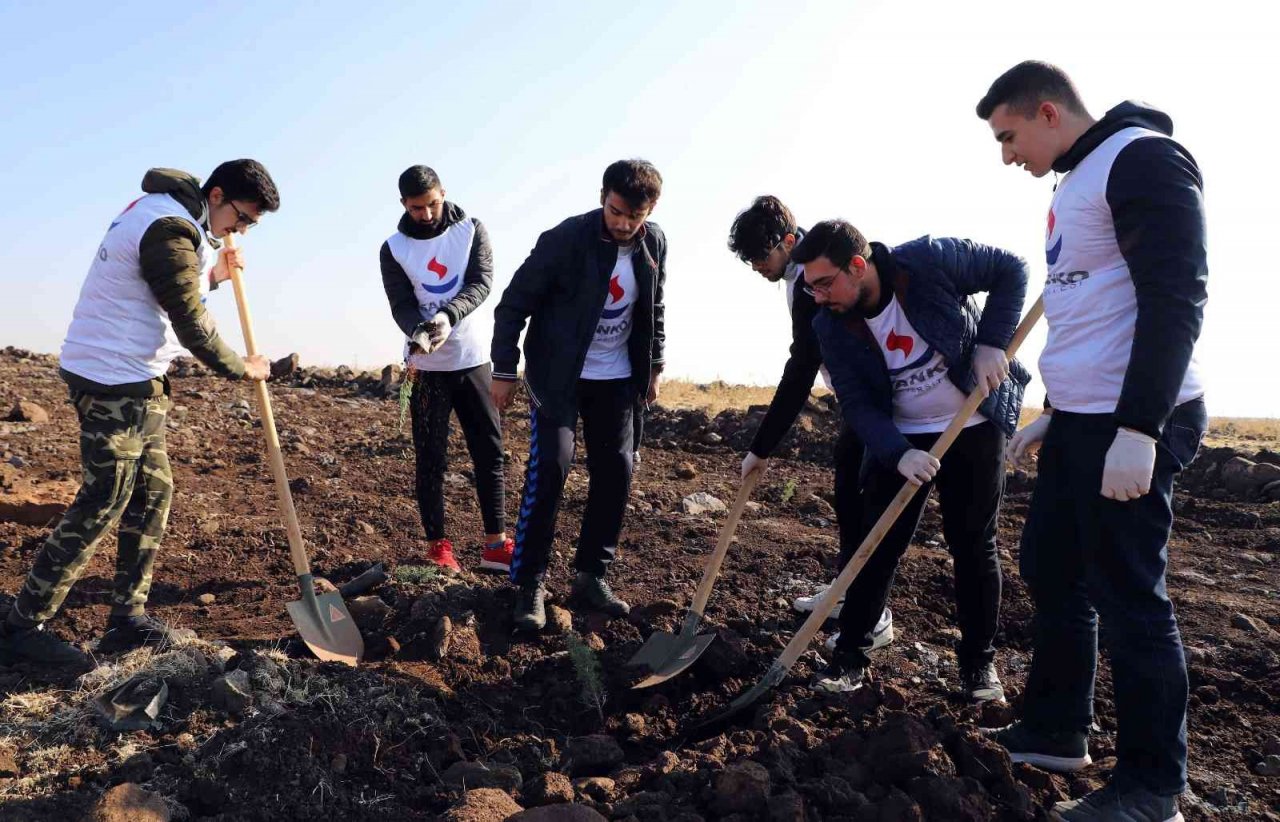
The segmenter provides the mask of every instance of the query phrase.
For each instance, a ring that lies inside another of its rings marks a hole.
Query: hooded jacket
[[[1173,125],[1167,114],[1131,100],[1115,107],[1085,132],[1053,165],[1053,171],[1068,175],[1057,185],[1046,249],[1051,281],[1046,284],[1046,311],[1050,324],[1050,348],[1055,340],[1049,293],[1054,278],[1089,275],[1084,266],[1062,266],[1075,236],[1082,235],[1080,255],[1109,253],[1124,260],[1136,300],[1136,316],[1113,318],[1091,333],[1104,334],[1124,323],[1132,323],[1131,346],[1114,379],[1119,393],[1104,399],[1113,404],[1116,424],[1159,438],[1176,404],[1201,393],[1192,367],[1194,347],[1201,330],[1207,294],[1207,251],[1202,177],[1192,155],[1172,139]],[[1060,202],[1068,192],[1080,200],[1087,197],[1091,213],[1109,213],[1109,224],[1095,225],[1072,219],[1072,210]],[[1074,385],[1055,385],[1049,372],[1045,372],[1049,404],[1056,406],[1055,393],[1074,389]],[[1106,159],[1099,172],[1088,167],[1090,159]],[[1100,323],[1104,315],[1093,306]],[[1068,191],[1086,185],[1084,192]],[[1087,345],[1089,330],[1081,335]]]

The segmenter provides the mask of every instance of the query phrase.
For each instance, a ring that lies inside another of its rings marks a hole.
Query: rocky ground
[[[297,592],[248,387],[212,379],[186,363],[177,367],[169,440],[178,491],[150,605],[155,615],[198,631],[201,639],[163,651],[99,658],[99,668],[76,680],[25,665],[0,670],[0,819],[403,820],[601,819],[634,820],[1035,820],[1056,800],[1099,786],[1113,764],[1114,718],[1108,667],[1100,670],[1093,767],[1071,780],[1017,765],[977,732],[1011,720],[1029,661],[1029,600],[1016,572],[1017,542],[1033,476],[1015,470],[1000,526],[1006,590],[998,665],[1012,704],[975,709],[956,697],[950,560],[931,504],[891,596],[898,639],[876,655],[875,683],[849,696],[817,696],[807,689],[819,643],[772,694],[719,736],[686,743],[686,731],[759,679],[801,621],[787,603],[830,577],[837,539],[829,498],[832,413],[826,401],[811,401],[746,513],[706,616],[718,639],[689,672],[654,690],[630,690],[638,675],[623,665],[652,631],[677,629],[734,492],[739,457],[762,411],[655,410],[612,582],[633,607],[631,618],[609,622],[564,610],[572,542],[585,499],[585,467],[570,476],[551,575],[552,623],[540,637],[511,637],[511,592],[502,578],[477,574],[480,526],[466,451],[454,441],[446,504],[464,574],[448,579],[422,567],[424,545],[412,496],[412,449],[398,421],[397,375],[305,368],[282,360],[272,390],[297,504],[317,571],[339,586],[381,562],[390,579],[348,602],[364,631],[370,658],[357,669],[317,663],[296,640],[284,606]],[[1188,819],[1280,819],[1280,503],[1280,457],[1274,439],[1205,450],[1181,483],[1169,579],[1190,657],[1191,788],[1182,805]],[[0,429],[0,591],[14,592],[78,479],[75,419],[53,358],[8,348],[0,354]],[[107,538],[52,629],[91,650],[105,623],[115,544]],[[528,433],[523,412],[507,415],[509,513],[514,515]]]

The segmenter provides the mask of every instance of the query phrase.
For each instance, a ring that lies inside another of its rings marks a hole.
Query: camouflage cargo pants
[[[111,604],[112,615],[142,614],[152,582],[152,569],[169,514],[173,491],[173,479],[165,442],[166,418],[170,403],[166,396],[140,398],[90,394],[72,389],[70,398],[80,419],[80,442],[83,482],[77,496],[43,546],[14,605],[12,620],[21,624],[42,623],[56,613],[94,553],[104,533],[119,520],[118,551]]]

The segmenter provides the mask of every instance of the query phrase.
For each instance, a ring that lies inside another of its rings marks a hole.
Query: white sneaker
[[[825,595],[831,586],[828,584],[820,587],[815,593],[809,596],[802,596],[797,598],[793,601],[792,606],[795,610],[801,613],[808,613],[812,612]],[[839,618],[844,601],[843,597],[832,611],[828,618],[833,619]]]
[[[892,614],[890,608],[885,608],[873,631],[873,636],[871,645],[862,649],[865,652],[870,652],[886,646],[894,641],[895,636],[892,619]],[[824,642],[823,648],[834,653],[840,634],[837,630]]]

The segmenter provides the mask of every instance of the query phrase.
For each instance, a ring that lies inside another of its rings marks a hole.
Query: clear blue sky
[[[972,108],[997,73],[1029,56],[1056,62],[1072,73],[1095,115],[1126,98],[1142,98],[1165,109],[1205,173],[1210,233],[1210,306],[1199,354],[1207,372],[1212,414],[1280,416],[1280,384],[1264,358],[1276,350],[1280,287],[1273,249],[1280,175],[1271,154],[1280,119],[1264,88],[1280,76],[1276,24],[1240,3],[1084,3],[664,2],[647,3],[297,4],[3,4],[0,112],[0,343],[57,352],[89,261],[111,218],[133,198],[148,166],[176,166],[203,177],[221,160],[247,156],[264,161],[281,188],[283,205],[244,241],[259,344],[272,356],[298,351],[305,362],[378,367],[399,358],[401,342],[380,289],[376,253],[399,217],[395,178],[408,164],[429,163],[440,173],[451,199],[488,224],[498,273],[485,318],[540,231],[596,205],[601,171],[613,159],[639,155],[656,163],[667,181],[655,217],[670,237],[668,304],[669,374],[771,385],[781,372],[789,339],[784,296],[728,254],[724,244],[732,216],[760,192],[782,196],[804,224],[839,215],[890,244],[924,234],[964,236],[1013,249],[1031,261],[1034,294],[1043,278],[1043,231],[1052,183],[1000,165],[997,145]],[[225,335],[241,346],[230,289],[209,300]],[[1044,334],[1027,351],[1033,363]]]

